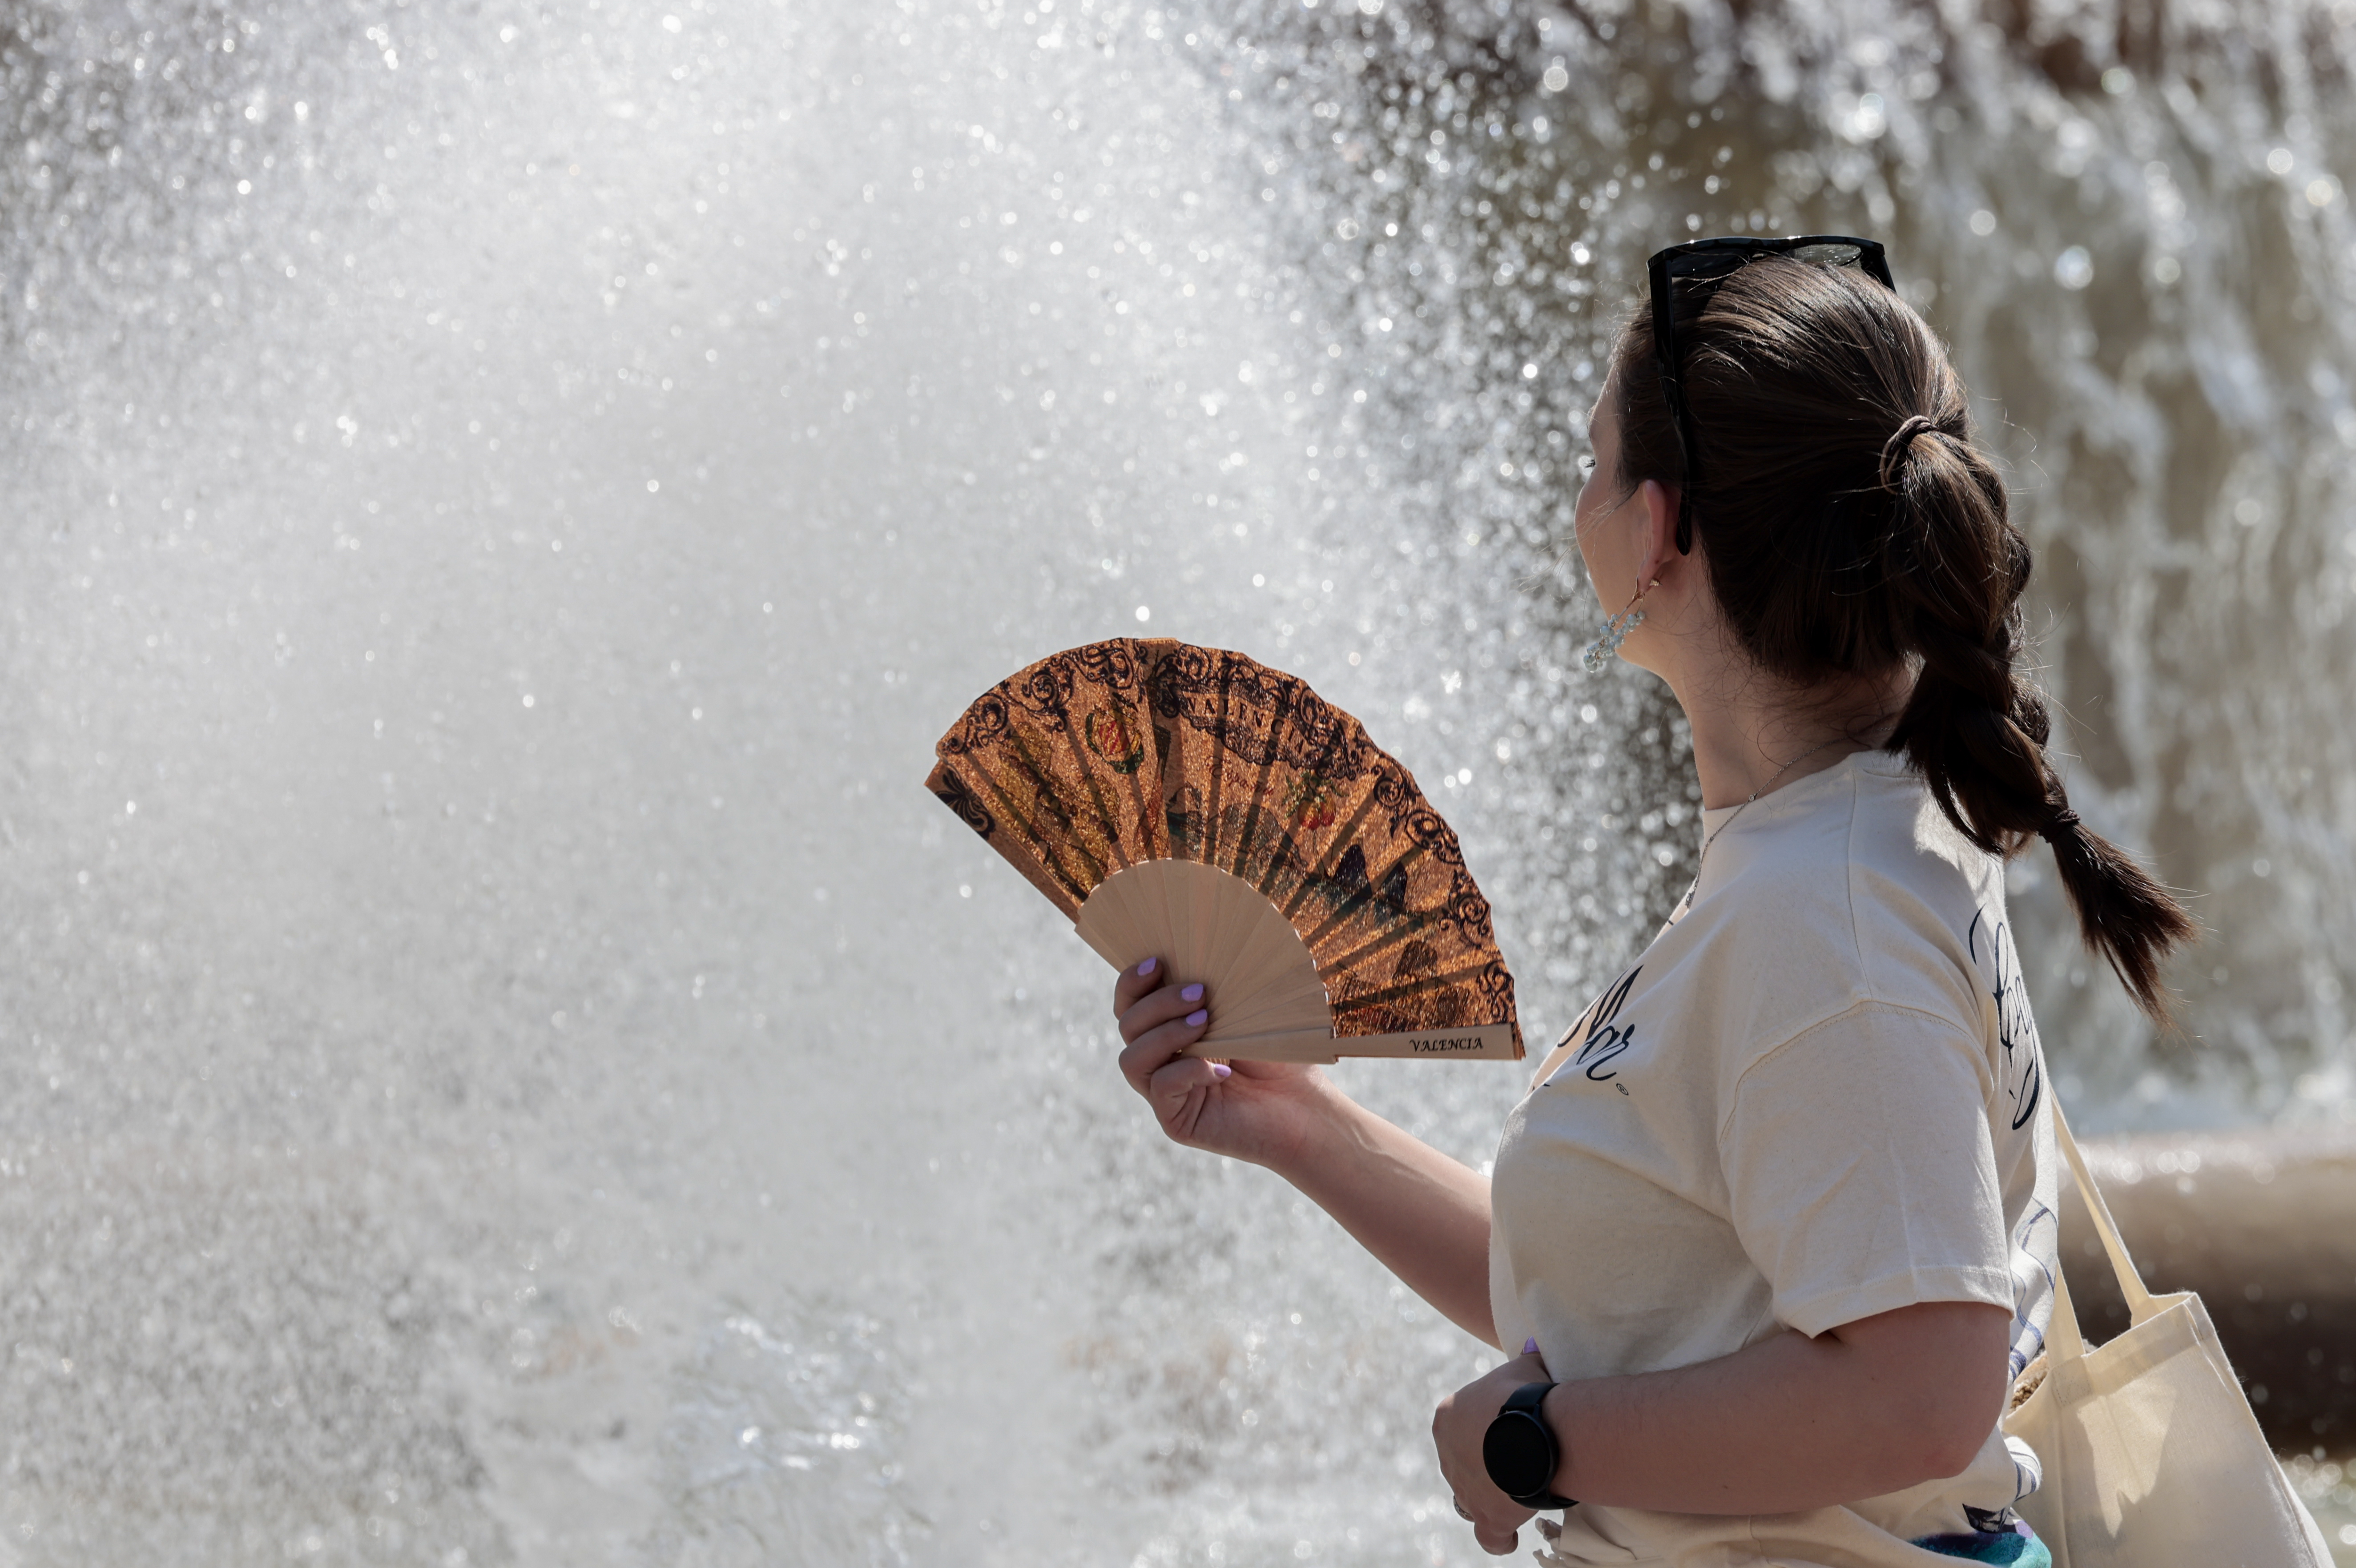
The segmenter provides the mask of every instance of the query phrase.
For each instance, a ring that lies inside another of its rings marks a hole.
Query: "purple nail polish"
[[[1155,970],[1158,965],[1158,959],[1154,957],[1147,957],[1138,966],[1136,972],[1140,977],[1150,976]]]
[[[1229,1065],[1223,1063],[1214,1063],[1212,1069],[1215,1078],[1223,1081],[1228,1078],[1232,1072],[1232,1069]]]
[[[1181,994],[1182,999],[1188,1002],[1199,1001],[1203,997],[1205,987],[1201,982],[1183,987]]]
[[[1537,1354],[1539,1348],[1534,1337],[1526,1339],[1522,1350],[1523,1355]]]
[[[1186,1016],[1183,1021],[1190,1026],[1200,1026],[1205,1023],[1208,1018],[1207,1009],[1198,1009],[1193,1013]]]

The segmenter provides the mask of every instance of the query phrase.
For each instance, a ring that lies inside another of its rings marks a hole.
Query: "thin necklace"
[[[1699,872],[1710,846],[1748,806],[1766,793],[1785,774],[1801,763],[1832,746],[1853,738],[1847,734],[1836,736],[1795,757],[1783,765],[1740,805],[1727,819],[1707,836],[1697,857],[1696,875],[1679,906],[1688,907],[1698,887]]]

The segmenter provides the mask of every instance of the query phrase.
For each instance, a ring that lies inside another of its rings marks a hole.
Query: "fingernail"
[[[1205,986],[1201,983],[1196,983],[1182,988],[1182,999],[1190,1002],[1199,1001],[1204,995]]]
[[[1154,957],[1147,957],[1138,966],[1136,972],[1140,977],[1149,976],[1154,972],[1158,965],[1158,959]]]
[[[1521,1353],[1526,1355],[1537,1353],[1539,1347],[1534,1337],[1526,1339]]]
[[[1199,1026],[1205,1024],[1207,1020],[1208,1016],[1207,1009],[1199,1009],[1186,1016],[1183,1021],[1190,1026]]]
[[[1233,1070],[1229,1065],[1223,1063],[1213,1063],[1212,1071],[1215,1079],[1224,1081],[1231,1075]]]

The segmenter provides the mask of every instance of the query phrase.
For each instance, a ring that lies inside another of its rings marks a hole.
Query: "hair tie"
[[[1884,444],[1879,460],[1879,478],[1882,488],[1895,490],[1893,469],[1897,461],[1903,457],[1916,437],[1926,432],[1934,432],[1937,428],[1935,420],[1918,414],[1907,419]]]
[[[2055,810],[2036,832],[2050,843],[2058,843],[2061,837],[2078,827],[2082,819],[2075,811],[2065,805]]]

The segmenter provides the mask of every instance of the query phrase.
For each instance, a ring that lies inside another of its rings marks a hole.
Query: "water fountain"
[[[932,738],[980,688],[1043,650],[1135,628],[1249,649],[1356,710],[1442,804],[1495,903],[1533,1034],[1567,1020],[1690,864],[1674,723],[1639,680],[1572,673],[1589,607],[1555,557],[1596,350],[1647,247],[1685,229],[1869,229],[1958,350],[2015,466],[2086,810],[2208,894],[2213,938],[2179,976],[2200,1045],[2150,1040],[2058,940],[2033,977],[2064,1093],[2096,1130],[2351,1125],[2349,600],[2351,150],[2347,1],[2159,15],[1687,6],[909,1],[851,8],[722,0],[314,8],[45,0],[0,21],[11,156],[0,161],[0,319],[7,331],[0,965],[0,1561],[533,1563],[1472,1562],[1424,1449],[1429,1402],[1480,1357],[1271,1182],[1163,1148],[1113,1076],[1096,961],[918,789]],[[1509,1072],[1365,1064],[1350,1081],[1386,1111],[1478,1162],[1515,1086]],[[2063,929],[2032,860],[2019,880],[2024,923]]]

